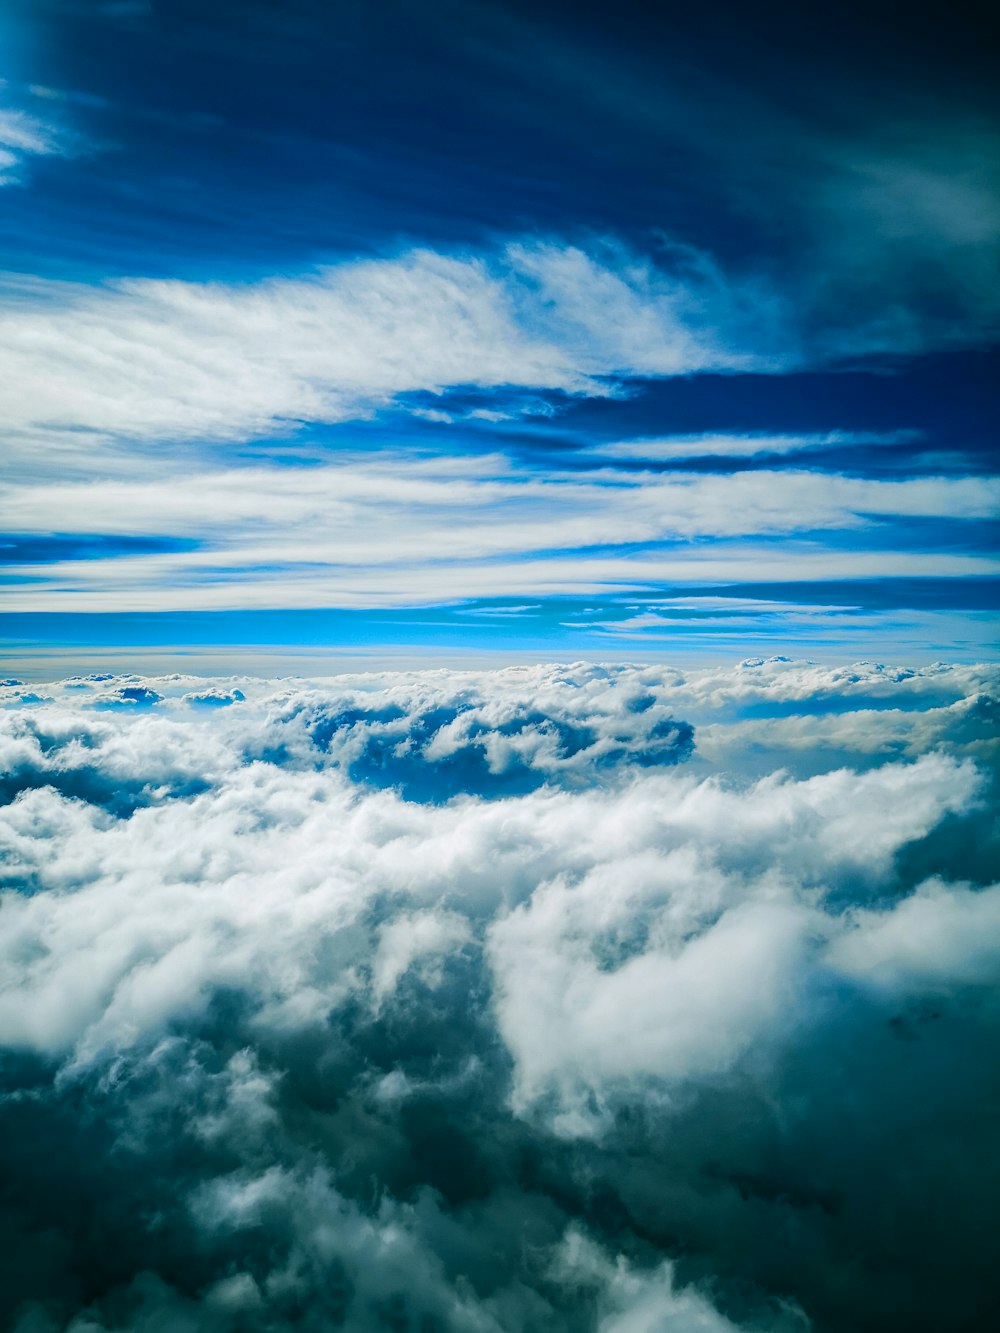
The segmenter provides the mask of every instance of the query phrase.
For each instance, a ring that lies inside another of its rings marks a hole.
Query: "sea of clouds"
[[[996,782],[999,669],[970,666],[833,668],[770,658],[717,669],[579,665],[288,680],[104,677],[0,687],[0,1156],[0,1322],[19,1333],[277,1333],[282,1330],[599,1330],[603,1333],[977,1330],[989,1326],[994,1245],[989,1222],[999,1187],[1000,898]]]

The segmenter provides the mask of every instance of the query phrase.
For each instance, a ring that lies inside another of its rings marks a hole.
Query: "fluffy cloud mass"
[[[997,671],[973,667],[835,670],[771,659],[724,670],[578,666],[289,680],[93,677],[43,687],[4,683],[0,719],[1,971],[3,1320],[18,1333],[300,1329],[525,1330],[974,1330],[985,1326],[992,1259],[988,1222],[1000,1165],[986,1107],[996,1094],[1000,917],[995,806]]]

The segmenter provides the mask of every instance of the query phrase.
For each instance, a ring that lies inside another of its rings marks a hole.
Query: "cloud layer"
[[[762,326],[769,301],[752,284],[726,281],[707,258],[685,252],[670,271],[610,248],[592,255],[571,245],[513,244],[497,254],[462,257],[420,250],[387,259],[343,263],[303,277],[234,284],[136,278],[94,286],[12,278],[6,285],[0,344],[10,371],[1,404],[12,438],[96,437],[234,440],[289,431],[302,422],[335,422],[365,415],[403,392],[461,385],[545,387],[572,393],[608,394],[605,376],[683,374],[701,370],[769,369],[789,359],[773,331]]]
[[[655,588],[674,583],[884,577],[963,577],[996,574],[997,560],[976,545],[977,524],[998,513],[1000,478],[923,476],[887,480],[797,469],[708,474],[607,469],[544,471],[501,454],[440,458],[401,448],[370,455],[354,453],[310,467],[178,468],[138,463],[132,476],[10,485],[0,500],[0,522],[11,541],[9,607],[20,611],[217,609],[231,607],[424,605],[453,598],[591,593],[602,588]],[[969,524],[969,536],[945,550],[927,550],[909,529],[934,523]],[[46,532],[60,534],[40,559],[18,560],[17,537]],[[67,559],[59,542],[76,533],[88,538]]]
[[[997,672],[973,667],[905,671],[869,664],[838,671],[775,660],[704,672],[585,666],[292,681],[86,678],[41,689],[5,684],[1,1024],[6,1197],[2,1210],[5,1319],[20,1333],[113,1330],[457,1329],[974,1329],[983,1326],[991,1259],[986,1220],[1000,1168],[984,1107],[993,1087],[1000,906],[994,824]]]

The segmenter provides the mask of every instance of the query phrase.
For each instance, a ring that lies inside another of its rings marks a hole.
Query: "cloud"
[[[900,430],[889,432],[834,431],[806,434],[770,434],[766,433],[678,435],[664,438],[626,440],[591,446],[587,453],[603,457],[650,462],[678,461],[709,457],[732,458],[749,458],[765,455],[783,455],[822,450],[865,448],[911,443],[921,438],[920,431]]]
[[[192,692],[184,697],[186,702],[196,706],[211,708],[225,707],[245,701],[245,694],[237,687],[230,689],[210,689],[198,692]]]
[[[725,1074],[766,1034],[773,1034],[782,1015],[797,1004],[805,939],[817,923],[806,914],[783,905],[735,905],[684,946],[670,938],[627,957],[628,940],[615,939],[615,921],[606,917],[570,940],[547,928],[547,920],[570,921],[578,914],[559,901],[563,886],[535,894],[530,908],[494,928],[490,954],[500,985],[498,1025],[517,1062],[514,1108],[524,1112],[552,1097],[554,1130],[571,1135],[599,1132],[610,1096],[628,1097],[630,1087],[646,1079],[671,1085]],[[708,884],[704,886],[706,908],[713,898]],[[609,935],[610,960],[600,946]],[[626,960],[613,965],[624,945]],[[540,1013],[547,1015],[544,1027],[536,1019]]]
[[[38,531],[48,525],[62,531],[219,536],[253,530],[256,553],[288,550],[292,530],[310,524],[331,561],[366,564],[392,544],[378,531],[365,542],[362,528],[377,523],[410,524],[415,532],[399,531],[396,544],[407,557],[421,552],[413,546],[446,514],[451,520],[447,530],[434,532],[439,555],[472,556],[516,550],[589,545],[584,538],[599,535],[605,545],[623,544],[626,532],[647,540],[708,536],[723,537],[858,527],[866,516],[992,518],[1000,505],[1000,478],[923,476],[889,481],[802,470],[740,472],[735,474],[622,472],[609,468],[586,473],[553,471],[545,474],[501,455],[429,459],[405,450],[385,450],[374,456],[353,455],[313,469],[251,467],[203,472],[193,479],[167,475],[44,486],[25,484],[7,489],[2,516],[7,531]],[[585,533],[582,519],[597,509],[600,523]],[[546,518],[546,533],[530,531],[539,518]],[[464,510],[476,517],[461,524]]]
[[[23,110],[3,107],[0,111],[0,186],[19,184],[22,180],[22,169],[26,161],[33,157],[67,153],[72,150],[66,134],[55,125]]]
[[[56,484],[12,483],[0,503],[0,520],[9,533],[49,531],[169,538],[176,550],[16,562],[9,565],[11,607],[22,610],[415,605],[466,597],[586,592],[606,587],[643,588],[670,583],[865,577],[958,577],[995,572],[996,562],[984,554],[915,550],[903,526],[889,551],[880,533],[884,525],[928,518],[977,523],[996,515],[1000,486],[996,477],[919,477],[888,481],[797,469],[710,474],[615,470],[545,473],[501,455],[431,459],[403,449],[355,455],[307,469],[273,466],[179,472],[177,465],[138,466],[139,476]],[[797,538],[778,548],[757,541],[779,535]],[[849,549],[834,537],[851,533]]]
[[[414,964],[445,955],[472,941],[468,920],[458,912],[429,911],[396,917],[379,931],[379,941],[372,968],[372,989],[376,1003],[394,991],[400,979]]]
[[[674,1285],[672,1264],[664,1263],[649,1273],[638,1273],[620,1259],[616,1263],[579,1230],[569,1229],[555,1257],[554,1274],[565,1283],[592,1289],[600,1310],[598,1326],[600,1333],[635,1333],[660,1329],[686,1333],[698,1330],[702,1333],[731,1333],[737,1326],[723,1316],[700,1294],[689,1289],[677,1291]]]
[[[990,1093],[996,1033],[995,723],[983,697],[1000,683],[992,667],[897,668],[754,660],[726,669],[573,666],[358,676],[317,682],[97,676],[46,685],[47,703],[0,712],[4,889],[0,911],[0,1153],[9,1187],[0,1210],[3,1319],[19,1333],[196,1329],[277,1333],[288,1328],[598,1329],[829,1330],[975,1326],[989,1305],[993,1257],[985,1224],[1000,1173],[994,1136],[976,1109]],[[154,708],[100,709],[126,691],[159,696]]]
[[[811,215],[811,247],[817,260],[812,297],[830,322],[819,342],[855,344],[859,351],[905,353],[989,343],[996,339],[1000,313],[995,291],[987,276],[995,262],[1000,232],[1000,197],[997,192],[1000,146],[994,128],[970,112],[931,120],[926,111],[910,120],[895,114],[869,139],[830,141],[817,152],[818,172],[790,211]],[[859,300],[867,318],[859,321]]]
[[[457,691],[447,678],[412,692],[399,685],[375,701],[360,692],[332,703],[303,694],[294,699],[289,717],[303,724],[311,741],[354,781],[398,789],[406,799],[437,802],[467,791],[486,796],[525,793],[546,784],[585,786],[625,764],[649,767],[677,764],[690,756],[693,742],[692,727],[672,717],[655,695],[642,693],[626,677],[620,689],[599,669],[590,668],[584,688],[578,681],[569,690],[559,678],[539,682],[544,691],[540,698],[527,698],[514,690],[505,698],[472,679]]]
[[[996,985],[1000,977],[1000,886],[979,892],[933,880],[888,912],[859,911],[853,918],[853,930],[839,937],[831,951],[830,962],[839,970],[873,984],[900,990],[932,991],[939,986],[947,990],[959,985]]]
[[[65,438],[67,432],[106,438],[234,440],[291,431],[302,422],[335,422],[364,416],[404,392],[464,385],[542,387],[604,396],[610,391],[605,377],[623,374],[663,375],[779,365],[788,353],[766,352],[757,328],[751,352],[731,323],[736,310],[749,327],[754,306],[750,293],[726,281],[703,260],[675,275],[611,249],[597,257],[569,246],[514,245],[497,254],[464,258],[421,249],[389,259],[346,262],[311,274],[238,285],[135,278],[93,287],[38,280],[8,282],[0,338],[11,372],[2,404],[13,438]]]

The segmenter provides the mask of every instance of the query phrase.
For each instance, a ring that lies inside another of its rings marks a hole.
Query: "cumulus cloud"
[[[919,991],[965,984],[995,985],[1000,979],[1000,885],[978,892],[932,879],[889,912],[860,911],[853,919],[853,930],[839,937],[830,953],[833,965],[848,974],[866,979],[872,984]]]
[[[909,1330],[983,1327],[993,1260],[985,1222],[1000,1175],[994,1139],[976,1108],[990,1095],[998,1018],[996,768],[995,669],[975,667],[894,668],[751,660],[724,670],[577,666],[349,677],[313,682],[101,677],[45,685],[45,703],[24,705],[27,686],[4,684],[0,1031],[5,1199],[0,1211],[3,1319],[20,1333],[66,1330],[503,1329]]]

